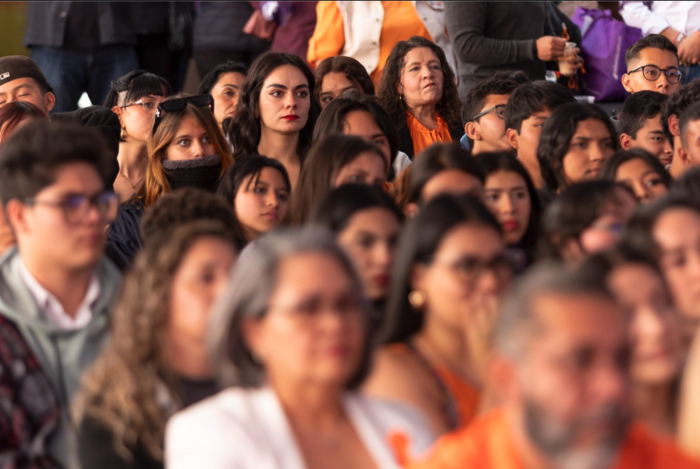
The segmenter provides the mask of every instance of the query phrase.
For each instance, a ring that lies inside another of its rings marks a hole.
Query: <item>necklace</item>
[[[128,178],[125,176],[123,174],[120,169],[119,174],[119,175],[128,183],[132,190],[135,195],[136,193],[136,189],[134,185],[132,185]],[[136,182],[137,186],[141,181],[144,178],[142,177]]]

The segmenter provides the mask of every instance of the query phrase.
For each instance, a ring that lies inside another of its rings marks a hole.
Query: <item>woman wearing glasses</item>
[[[281,162],[287,171],[294,191],[305,158],[311,146],[313,131],[320,107],[312,98],[315,86],[314,76],[306,63],[296,55],[269,51],[263,54],[255,60],[251,66],[240,94],[237,111],[227,125],[225,132],[234,150],[233,157],[237,159],[253,154],[265,155]]]
[[[399,469],[388,440],[392,433],[407,437],[415,455],[426,449],[433,439],[419,415],[400,405],[366,398],[356,391],[368,372],[371,349],[367,304],[363,301],[361,284],[351,264],[328,232],[307,228],[271,233],[254,244],[250,252],[237,263],[224,296],[212,312],[209,337],[214,366],[228,389],[174,416],[168,424],[166,435],[166,466],[170,469],[205,467],[209,469],[356,468]]]
[[[139,223],[142,215],[160,196],[182,187],[195,187],[215,193],[220,179],[233,162],[228,145],[220,130],[212,112],[213,98],[209,95],[188,96],[178,95],[165,100],[158,105],[153,122],[152,133],[148,140],[148,161],[144,183],[134,197],[120,207],[117,217],[109,227],[107,254],[122,270],[129,265],[141,246]]]
[[[467,196],[457,197],[445,194],[432,199],[406,227],[399,242],[385,318],[380,340],[387,343],[377,354],[372,375],[364,388],[370,395],[397,400],[418,407],[427,418],[433,431],[439,435],[467,425],[476,415],[482,401],[482,368],[487,348],[486,341],[499,296],[510,283],[511,266],[504,254],[505,245],[499,223],[477,199]]]
[[[119,172],[113,186],[120,202],[124,202],[136,194],[143,184],[145,175],[148,156],[147,151],[147,143],[157,105],[173,92],[169,84],[165,79],[144,70],[135,70],[111,83],[111,89],[105,101],[104,106],[116,114],[119,119],[121,128],[120,135],[119,152],[117,158],[119,165]]]

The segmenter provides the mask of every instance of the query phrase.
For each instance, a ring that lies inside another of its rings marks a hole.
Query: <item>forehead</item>
[[[309,85],[305,75],[295,66],[287,64],[276,68],[265,78],[263,85],[264,87],[273,84],[280,84],[289,87],[295,87],[304,84]]]
[[[464,222],[457,225],[450,229],[443,237],[435,253],[436,257],[442,257],[451,259],[466,255],[472,255],[477,257],[490,258],[499,253],[503,250],[503,244],[497,231],[493,228],[484,224],[478,223],[468,223]]]
[[[634,64],[635,68],[641,66],[652,64],[661,68],[678,67],[678,60],[675,54],[669,51],[663,50],[661,49],[649,47],[641,50],[637,58],[632,60],[630,65]]]
[[[347,77],[345,73],[341,72],[330,72],[323,77],[322,87],[323,89],[336,88],[340,88],[353,87],[354,83]]]
[[[180,123],[178,128],[177,133],[190,132],[204,132],[205,129],[201,122],[196,117],[189,113],[186,113],[183,117]]]
[[[103,189],[103,183],[96,168],[90,164],[85,162],[73,162],[59,166],[55,171],[54,182],[41,191],[47,193],[83,193],[91,195]]]
[[[246,77],[240,72],[227,72],[220,75],[215,85],[216,86],[235,85],[240,87],[245,80]]]
[[[362,110],[356,110],[348,113],[345,117],[344,122],[349,131],[361,130],[360,129],[374,133],[382,133],[380,128],[379,128],[373,115],[366,111]]]
[[[575,136],[588,136],[600,138],[611,138],[610,133],[607,127],[604,123],[597,119],[590,118],[579,122],[576,127]]]
[[[511,94],[490,94],[485,97],[482,107],[482,110],[488,109],[493,107],[497,105],[506,105]]]
[[[660,113],[644,121],[641,129],[649,131],[658,130],[662,130],[661,119],[661,115]]]
[[[518,173],[514,171],[498,170],[487,176],[485,183],[485,189],[494,189],[499,188],[504,189],[516,187],[526,187],[525,179]]]
[[[696,243],[700,240],[700,215],[688,208],[681,207],[677,207],[666,210],[658,219],[653,228],[654,237],[659,244],[664,249],[670,249]]]
[[[317,252],[303,252],[287,256],[280,263],[277,274],[277,284],[273,296],[297,297],[312,294],[333,294],[346,291],[352,287],[351,280],[347,272],[334,257],[327,253]]]
[[[406,54],[404,62],[405,64],[409,64],[415,62],[422,62],[439,61],[438,57],[430,48],[426,47],[419,47],[412,49]]]

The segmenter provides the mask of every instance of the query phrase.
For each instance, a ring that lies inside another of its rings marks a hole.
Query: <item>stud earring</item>
[[[414,291],[410,292],[408,296],[408,300],[412,307],[417,310],[421,308],[425,305],[426,301],[426,295],[422,292],[414,290]]]

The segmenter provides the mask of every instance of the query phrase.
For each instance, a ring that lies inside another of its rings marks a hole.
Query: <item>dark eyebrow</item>
[[[650,131],[650,133],[655,134],[665,135],[663,133],[663,131],[659,130],[653,130],[655,131]]]
[[[225,88],[228,87],[239,89],[239,86],[238,86],[234,84],[228,84],[228,83],[222,86]]]
[[[288,89],[285,85],[279,84],[271,84],[266,88],[280,88],[286,90]]]
[[[386,138],[386,136],[383,132],[381,133],[375,134],[369,137],[372,138]]]

